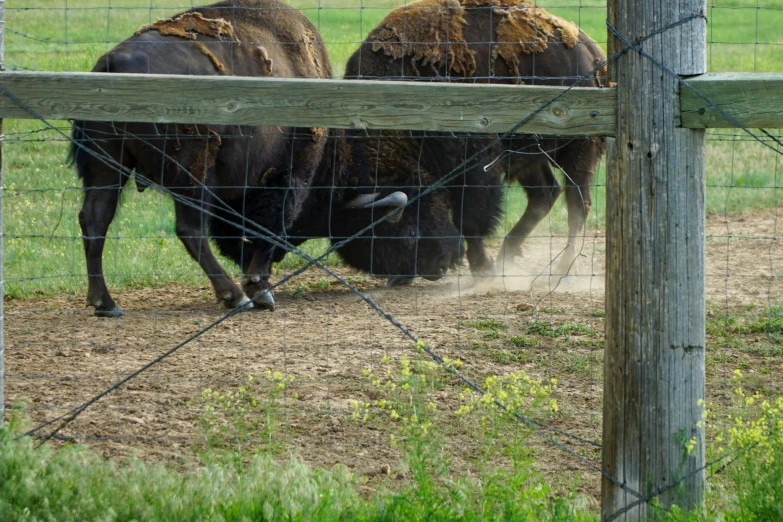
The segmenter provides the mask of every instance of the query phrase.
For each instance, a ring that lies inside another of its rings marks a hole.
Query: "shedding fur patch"
[[[272,76],[272,71],[273,63],[266,49],[262,46],[258,46],[257,50],[264,69],[264,74],[267,76]]]
[[[323,78],[323,67],[319,58],[319,54],[317,46],[320,42],[314,33],[309,30],[307,30],[303,36],[303,40],[308,55],[312,61],[315,67],[316,77],[319,78]]]
[[[151,30],[155,30],[159,32],[163,35],[170,35],[192,40],[196,40],[199,34],[220,39],[224,37],[234,37],[234,31],[231,23],[221,18],[213,19],[208,19],[198,12],[187,12],[175,17],[166,19],[159,19],[152,24],[145,25],[139,28],[134,34],[137,36]]]
[[[517,7],[524,4],[531,5],[525,0],[460,0],[464,8],[482,8],[505,7]]]
[[[431,67],[436,71],[446,66],[450,72],[470,77],[475,71],[476,67],[474,53],[464,41],[463,28],[466,23],[463,6],[456,0],[421,0],[392,10],[377,27],[370,32],[367,41],[372,43],[374,52],[381,50],[388,56],[398,60],[408,55],[416,71],[418,65]]]
[[[505,60],[513,76],[519,76],[520,54],[544,53],[550,43],[563,43],[568,49],[572,48],[578,43],[579,35],[579,29],[577,25],[554,15],[543,9],[523,0],[516,2],[508,0],[494,0],[505,5],[495,10],[498,15],[502,16],[497,29],[497,43],[493,48],[493,59],[499,56]],[[477,0],[467,0],[475,3]]]
[[[200,51],[208,57],[218,72],[225,72],[226,68],[225,66],[215,54],[211,52],[205,44],[201,43],[197,43],[193,45]]]
[[[320,127],[314,127],[310,129],[310,131],[312,136],[313,142],[317,143],[321,141],[322,137],[326,134],[327,130],[326,128]]]
[[[210,128],[205,140],[205,146],[199,151],[195,160],[191,165],[189,169],[192,176],[190,184],[197,185],[196,180],[200,181],[203,185],[208,172],[215,164],[217,154],[222,143],[221,136]]]

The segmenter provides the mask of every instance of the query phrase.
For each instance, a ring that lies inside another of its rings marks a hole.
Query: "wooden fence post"
[[[629,51],[612,64],[610,74],[617,83],[617,138],[610,140],[607,177],[606,340],[604,384],[603,470],[624,486],[644,496],[666,489],[657,497],[663,506],[698,507],[703,499],[704,434],[701,415],[704,395],[705,295],[705,207],[704,130],[679,129],[678,81],[639,52]],[[685,18],[705,14],[705,0],[609,0],[608,18],[619,34],[632,43]],[[697,17],[640,43],[642,49],[678,75],[687,76],[706,72],[706,19]],[[652,508],[644,501],[629,509],[639,498],[606,477],[602,483],[602,520],[642,520]],[[610,56],[626,46],[610,32],[608,48]],[[666,486],[686,477],[676,488]]]

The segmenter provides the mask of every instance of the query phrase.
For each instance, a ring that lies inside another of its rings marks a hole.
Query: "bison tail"
[[[82,121],[74,121],[72,127],[72,136],[67,161],[68,166],[76,165],[79,178],[82,178],[82,173],[89,155],[86,149],[91,140],[85,131],[86,122]]]

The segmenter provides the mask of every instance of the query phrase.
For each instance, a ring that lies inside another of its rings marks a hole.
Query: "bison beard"
[[[400,79],[445,80],[454,82],[559,85],[569,86],[604,62],[605,56],[599,46],[572,23],[557,17],[525,0],[419,0],[392,11],[368,36],[346,65],[346,79]],[[534,139],[521,135],[506,139],[481,155],[470,169],[448,185],[453,222],[466,240],[468,261],[473,274],[492,274],[495,266],[482,240],[492,231],[500,214],[501,180],[518,181],[526,191],[528,204],[522,217],[505,238],[498,264],[501,269],[521,252],[522,243],[550,210],[562,190],[552,168],[554,161],[567,175],[565,181],[569,220],[569,243],[559,260],[556,273],[568,274],[577,255],[576,241],[584,226],[591,203],[589,186],[604,148],[604,139]],[[416,160],[423,175],[422,185],[427,186],[461,166],[462,160],[491,145],[495,136],[465,136],[457,140],[450,134],[414,133],[412,139],[399,134],[386,132],[388,149]],[[580,81],[579,86],[599,87],[606,84],[606,71],[604,67],[596,74]],[[511,156],[508,161],[495,162],[507,150],[525,152],[525,156]],[[384,162],[393,154],[384,154],[379,161]],[[409,282],[403,279],[391,283]]]

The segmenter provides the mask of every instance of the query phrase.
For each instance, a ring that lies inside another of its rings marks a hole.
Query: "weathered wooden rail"
[[[616,102],[611,90],[592,88],[573,89],[563,95],[564,88],[536,86],[523,87],[503,85],[377,81],[316,80],[312,79],[86,73],[6,72],[0,74],[0,86],[39,116],[48,119],[80,119],[102,121],[139,121],[192,123],[275,125],[314,127],[423,130],[465,132],[504,132],[560,94],[561,98],[547,106],[526,125],[525,132],[532,133],[598,136],[613,134]],[[7,96],[0,95],[0,118],[32,118],[32,114]]]
[[[615,89],[578,88],[422,82],[321,80],[304,79],[85,73],[1,72],[0,87],[15,99],[0,93],[0,118],[81,119],[99,121],[143,121],[185,123],[275,125],[314,127],[423,130],[463,132],[504,132],[555,98],[561,96],[535,115],[519,132],[549,135],[615,136],[617,94]],[[783,127],[783,74],[728,74],[705,74],[688,80],[698,91],[727,112],[741,125],[751,127]],[[725,127],[737,126],[688,88],[681,88],[679,125],[686,128]]]

